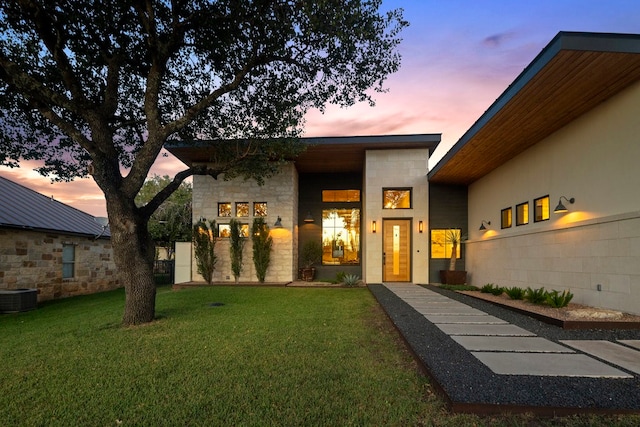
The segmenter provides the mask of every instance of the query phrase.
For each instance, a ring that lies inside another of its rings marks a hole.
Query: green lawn
[[[232,425],[236,426],[389,425],[543,425],[527,416],[487,418],[448,414],[403,346],[397,334],[366,288],[347,289],[219,287],[172,291],[166,287],[159,290],[157,301],[158,322],[143,326],[123,329],[120,325],[124,296],[123,290],[47,303],[33,312],[0,316],[0,425],[121,426],[195,426]],[[638,417],[599,418],[571,418],[571,425],[637,425]],[[224,303],[212,308],[211,303]]]

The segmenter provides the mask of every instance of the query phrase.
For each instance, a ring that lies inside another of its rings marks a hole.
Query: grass
[[[32,312],[0,316],[0,390],[0,418],[3,426],[46,426],[215,425],[271,426],[318,425],[436,425],[440,426],[477,425],[547,425],[526,415],[483,418],[472,415],[449,414],[433,392],[376,302],[366,288],[344,289],[235,287],[227,286],[174,291],[161,287],[156,301],[159,320],[144,326],[125,328],[120,326],[124,296],[123,290],[45,303]],[[610,418],[585,417],[564,419],[584,425],[630,425],[639,418],[627,417]]]

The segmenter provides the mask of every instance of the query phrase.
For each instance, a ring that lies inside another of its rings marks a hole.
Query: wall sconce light
[[[423,233],[424,229],[424,225],[423,221],[419,221],[418,225],[419,233]]]
[[[486,225],[491,225],[491,223],[490,221],[482,220],[481,225],[479,228],[479,230],[483,231],[487,229]]]
[[[283,228],[283,226],[281,222],[281,218],[282,217],[278,216],[276,222],[274,224],[273,228]]]
[[[575,200],[572,196],[572,198],[568,198],[564,196],[561,196],[559,200],[558,204],[554,210],[554,214],[564,213],[568,212],[568,210],[564,205],[562,202],[562,198],[570,204],[574,204]]]
[[[312,216],[310,210],[307,214],[307,215],[304,220],[305,223],[312,223],[314,222],[314,218]]]
[[[376,233],[377,230],[376,221],[374,221],[376,220],[372,221],[371,225],[371,229],[372,233]]]

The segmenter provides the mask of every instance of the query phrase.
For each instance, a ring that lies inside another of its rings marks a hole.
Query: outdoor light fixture
[[[312,223],[314,222],[314,218],[312,216],[310,210],[307,214],[307,215],[304,220],[305,223]]]
[[[562,202],[562,198],[570,204],[574,204],[575,200],[572,196],[572,198],[568,198],[564,196],[561,196],[559,200],[558,204],[554,210],[554,213],[558,214],[560,213],[564,213],[568,212],[568,210],[564,205]]]
[[[276,222],[274,224],[273,228],[283,228],[283,226],[281,222],[281,218],[282,217],[278,216]]]
[[[371,225],[371,229],[372,233],[376,233],[377,229],[376,225],[376,221],[374,221],[376,220],[372,221]]]
[[[424,226],[423,221],[419,221],[418,227],[419,231],[419,233],[423,233],[424,229]]]
[[[491,225],[491,223],[490,221],[482,220],[481,225],[478,229],[482,231],[487,229],[488,228],[484,225]]]

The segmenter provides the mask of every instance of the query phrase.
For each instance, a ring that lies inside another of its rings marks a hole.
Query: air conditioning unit
[[[0,313],[7,313],[20,312],[32,310],[37,308],[37,297],[38,289],[0,289]]]

